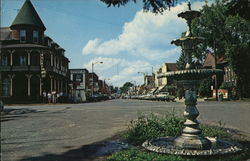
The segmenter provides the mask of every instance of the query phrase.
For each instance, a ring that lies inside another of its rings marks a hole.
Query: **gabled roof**
[[[46,28],[43,23],[35,9],[30,0],[26,0],[12,24],[11,27],[17,25],[30,25],[38,27],[44,29],[42,30],[46,30]]]
[[[215,57],[213,53],[211,52],[209,52],[206,57],[204,62],[203,67],[206,67],[204,68],[209,67],[215,67]],[[227,62],[224,57],[217,57],[217,64],[220,64],[227,63]]]

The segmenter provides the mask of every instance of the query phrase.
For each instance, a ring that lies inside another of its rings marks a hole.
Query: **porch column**
[[[10,54],[10,64],[12,67],[13,63],[13,53],[16,51],[14,50],[8,50],[8,51]]]
[[[61,79],[60,82],[61,87],[60,88],[60,92],[63,92],[63,79]]]
[[[57,92],[60,92],[60,79],[58,77],[57,82]]]
[[[50,92],[54,91],[53,90],[53,76],[50,75],[50,84],[51,88],[50,86]]]
[[[31,92],[30,87],[31,89],[30,84],[30,79],[32,76],[33,75],[26,74],[26,76],[28,80],[28,93],[27,93],[29,97],[30,95],[30,90]]]
[[[57,90],[56,87],[57,89],[56,79],[55,77],[54,82],[54,90],[57,91]]]
[[[8,76],[10,80],[10,96],[13,96],[13,79],[15,76],[15,74],[12,74],[8,75]]]
[[[37,77],[39,78],[39,93],[41,97],[42,95],[42,79],[40,75],[38,73]]]
[[[68,94],[67,81],[66,79],[65,84],[65,88],[66,94]]]
[[[53,57],[52,53],[50,53],[51,55],[50,54],[51,58],[51,66],[53,66]]]
[[[28,65],[30,65],[30,55],[32,51],[33,50],[25,50],[28,56]]]

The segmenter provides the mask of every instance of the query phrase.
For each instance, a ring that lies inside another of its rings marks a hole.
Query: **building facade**
[[[164,63],[158,71],[156,72],[155,77],[155,85],[158,89],[159,90],[163,89],[166,86],[170,86],[174,85],[174,80],[171,78],[163,77],[165,78],[157,78],[157,75],[168,72],[172,71],[176,71],[177,70],[176,65],[176,63]]]
[[[217,63],[216,64],[216,68],[221,69],[224,71],[224,74],[219,75],[218,74],[217,79],[218,89],[222,83],[225,82],[229,83],[236,84],[236,76],[234,72],[229,65],[229,63],[222,57],[216,59]],[[215,68],[215,57],[213,53],[208,53],[203,65],[204,68],[212,69]],[[213,83],[215,83],[215,76],[212,76]]]
[[[74,97],[72,98],[78,102],[82,102],[86,101],[86,95],[88,84],[88,75],[89,73],[87,69],[69,69],[70,73],[70,82],[71,80],[70,87],[71,87],[70,90],[71,96]]]
[[[65,54],[65,50],[62,48],[49,37],[44,34],[46,28],[36,11],[30,0],[26,0],[10,27],[1,28],[1,48],[0,59],[1,81],[1,95],[3,100],[10,103],[15,102],[32,101],[39,102],[43,96],[44,93],[61,93],[68,94],[68,82],[69,84],[68,69],[69,61]]]

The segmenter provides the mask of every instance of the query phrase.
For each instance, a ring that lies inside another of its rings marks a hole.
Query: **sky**
[[[158,70],[163,63],[169,62],[176,62],[180,55],[180,48],[170,44],[171,41],[180,37],[181,33],[187,29],[185,20],[177,17],[177,14],[188,9],[187,5],[185,1],[166,11],[162,14],[156,14],[149,12],[143,12],[141,0],[136,3],[129,2],[126,6],[116,7],[108,7],[99,0],[31,0],[35,8],[47,29],[46,28],[45,34],[51,37],[57,43],[66,50],[65,54],[70,60],[69,68],[87,68],[91,73],[91,64],[97,62],[104,62],[94,64],[94,72],[97,73],[100,79],[105,79],[108,85],[121,86],[126,82],[132,82],[138,85],[143,83],[143,73],[150,74],[154,71]],[[10,26],[25,0],[1,0],[1,27],[6,27]],[[197,0],[192,2],[192,9],[199,10],[206,2]]]

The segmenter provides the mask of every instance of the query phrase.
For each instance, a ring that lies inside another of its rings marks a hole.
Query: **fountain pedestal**
[[[185,81],[181,81],[181,83],[184,87],[185,93],[185,102],[186,108],[184,112],[184,116],[186,120],[184,124],[185,127],[182,132],[182,135],[176,138],[174,141],[175,146],[179,148],[186,149],[192,149],[201,150],[210,149],[211,147],[211,142],[207,139],[200,136],[202,132],[199,128],[199,123],[196,118],[199,116],[199,112],[197,108],[196,107],[197,102],[196,89],[197,80],[183,80]]]
[[[179,155],[213,155],[222,154],[233,153],[243,150],[238,146],[231,142],[220,140],[215,139],[217,138],[210,139],[202,137],[202,132],[199,128],[199,123],[196,118],[199,116],[199,112],[196,106],[197,102],[196,89],[198,82],[202,79],[210,77],[216,74],[223,73],[223,71],[219,69],[195,69],[192,59],[192,53],[195,46],[204,41],[204,38],[200,37],[194,37],[192,33],[191,27],[191,23],[194,18],[200,16],[200,12],[198,11],[191,10],[191,3],[188,4],[189,11],[183,12],[177,15],[187,20],[188,28],[185,37],[180,38],[171,42],[177,46],[181,46],[186,58],[186,69],[184,70],[163,73],[158,75],[158,78],[171,77],[176,80],[183,85],[185,92],[185,103],[186,107],[184,113],[185,121],[181,136],[177,137],[167,137],[161,138],[145,141],[142,146],[151,151],[154,151],[159,153],[163,153]],[[212,140],[213,144],[209,141]]]

